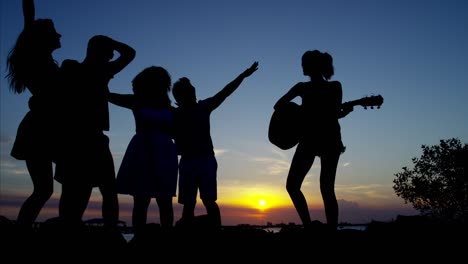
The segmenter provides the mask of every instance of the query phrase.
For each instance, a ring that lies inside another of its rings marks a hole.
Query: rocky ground
[[[466,257],[468,228],[464,225],[452,225],[413,221],[398,221],[390,223],[370,223],[366,230],[345,229],[337,231],[330,231],[323,225],[318,225],[306,231],[300,226],[284,226],[280,232],[275,233],[246,226],[224,227],[217,230],[200,227],[192,229],[176,228],[170,231],[161,230],[158,225],[148,225],[146,229],[139,237],[129,241],[124,240],[121,230],[111,230],[98,226],[84,226],[71,230],[56,224],[42,224],[34,228],[26,229],[20,227],[12,221],[2,220],[0,229],[2,242],[2,256],[6,259],[19,261],[24,260],[44,261],[61,260],[60,262],[93,261],[99,259],[104,261],[157,262],[162,261],[181,262],[191,261],[204,262],[263,261],[301,261],[314,262],[318,259],[329,261],[339,260],[383,262],[392,261],[419,262],[432,261],[457,262]]]

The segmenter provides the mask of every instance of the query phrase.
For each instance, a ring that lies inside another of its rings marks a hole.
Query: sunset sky
[[[224,225],[301,222],[284,187],[294,149],[282,151],[267,140],[268,126],[275,102],[297,82],[309,80],[302,75],[301,56],[305,51],[316,49],[330,53],[334,57],[335,74],[332,79],[342,82],[344,102],[371,95],[382,95],[385,101],[380,109],[364,109],[360,107],[340,121],[343,141],[347,149],[340,159],[336,182],[336,192],[340,208],[339,222],[367,223],[373,220],[390,221],[398,215],[416,214],[412,207],[396,196],[392,188],[394,176],[404,166],[412,166],[411,158],[421,156],[421,145],[436,145],[441,139],[458,138],[464,143],[468,143],[468,15],[468,2],[463,0],[395,0],[391,1],[365,0],[297,0],[279,1],[239,0],[235,1],[191,0],[154,1],[146,0],[112,0],[90,1],[36,0],[36,18],[53,18],[58,32],[62,34],[62,47],[53,54],[58,63],[69,58],[81,61],[84,57],[88,39],[97,34],[107,35],[132,46],[137,52],[136,59],[110,82],[110,90],[119,93],[130,93],[132,77],[150,65],[166,67],[174,81],[183,76],[189,77],[196,88],[198,100],[212,96],[255,61],[259,61],[259,69],[250,77],[212,114],[211,129],[218,162],[218,200]],[[32,184],[24,162],[16,160],[9,155],[18,125],[27,111],[28,93],[18,95],[10,92],[6,78],[6,58],[23,26],[21,0],[1,0],[0,8],[0,214],[15,220],[21,204],[32,191]],[[117,171],[136,126],[130,110],[110,105],[111,130],[107,132]],[[301,189],[308,199],[312,220],[325,221],[319,186],[320,160],[316,160]],[[57,216],[57,207],[61,186],[56,182],[54,195],[41,213],[38,221]],[[96,188],[84,219],[100,217],[100,194]],[[130,196],[120,195],[121,219],[130,224],[132,201]],[[157,204],[152,200],[148,222],[159,222]],[[181,208],[174,197],[175,219],[180,219]],[[199,202],[196,214],[205,214],[204,207]]]

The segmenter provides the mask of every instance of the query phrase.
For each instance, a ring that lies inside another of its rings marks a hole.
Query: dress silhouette
[[[56,32],[53,21],[49,19],[35,19],[35,8],[33,0],[23,0],[24,27],[15,44],[9,53],[7,60],[8,78],[11,91],[18,94],[27,91],[32,95],[29,100],[29,110],[18,127],[16,138],[11,151],[11,156],[19,160],[25,160],[33,185],[33,192],[22,205],[16,221],[26,227],[31,227],[45,204],[53,193],[53,178],[54,174],[53,161],[55,153],[55,141],[57,114],[55,107],[59,99],[59,67],[52,55],[53,51],[61,47],[60,39],[61,35]]]
[[[302,121],[300,137],[291,164],[287,178],[286,188],[305,228],[310,227],[312,223],[308,208],[307,202],[301,190],[301,186],[316,157],[320,157],[321,162],[320,181],[320,188],[324,204],[327,223],[332,230],[337,228],[338,220],[338,206],[335,194],[334,187],[337,167],[340,155],[345,149],[341,137],[341,130],[338,119],[344,117],[353,110],[352,106],[342,107],[342,87],[339,81],[328,81],[334,74],[332,57],[327,53],[323,53],[317,50],[305,52],[302,57],[303,74],[310,77],[310,81],[297,83],[284,95],[280,98],[274,106],[275,110],[287,105],[298,96],[302,99]]]
[[[159,208],[161,228],[168,230],[173,226],[174,218],[172,199],[176,196],[178,161],[175,144],[173,140],[173,108],[168,93],[171,87],[171,78],[168,72],[162,67],[152,66],[145,69],[136,76],[132,82],[134,94],[122,94],[110,93],[109,102],[132,110],[135,120],[136,132],[129,143],[117,175],[117,191],[121,194],[127,194],[133,196],[134,202],[132,221],[135,237],[138,238],[143,231],[147,220],[147,212],[151,199],[155,198]]]
[[[238,88],[244,79],[248,77],[256,71],[259,63],[255,61],[252,65],[233,80],[214,96],[197,102],[195,87],[193,87],[188,78],[184,77],[180,78],[173,86],[173,95],[178,106],[174,111],[175,121],[175,140],[178,152],[180,156],[179,167],[179,191],[178,202],[183,205],[183,210],[182,217],[177,224],[188,227],[192,226],[194,222],[194,212],[198,191],[200,192],[200,197],[206,209],[208,218],[207,226],[216,228],[221,226],[221,216],[219,207],[217,203],[217,162],[214,151],[210,128],[210,115],[216,109]]]
[[[59,205],[59,216],[64,223],[73,225],[81,223],[83,215],[87,207],[93,187],[98,187],[102,195],[102,216],[106,226],[114,227],[118,224],[119,212],[118,198],[115,183],[115,175],[113,159],[109,146],[109,137],[103,133],[109,129],[108,90],[108,83],[115,75],[126,67],[135,58],[135,50],[126,44],[102,35],[96,35],[89,40],[85,59],[81,62],[70,60],[66,60],[62,63],[61,76],[63,84],[66,88],[68,100],[62,105],[63,115],[67,117],[61,125],[66,133],[61,137],[60,154],[56,168],[55,179],[62,184],[62,192]],[[120,55],[112,60],[115,50]]]

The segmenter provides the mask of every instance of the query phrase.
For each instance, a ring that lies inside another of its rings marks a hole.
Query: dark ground
[[[335,260],[385,262],[429,262],[442,261],[446,263],[464,262],[468,254],[467,225],[452,225],[410,220],[402,220],[389,223],[374,222],[369,224],[366,230],[343,229],[336,231],[327,230],[323,224],[305,231],[301,226],[284,226],[280,232],[275,233],[247,226],[224,227],[219,230],[214,230],[204,227],[198,227],[192,230],[177,227],[169,232],[161,230],[158,225],[150,224],[138,239],[127,242],[122,235],[121,230],[111,230],[97,226],[84,226],[71,230],[54,223],[44,223],[32,229],[25,229],[4,218],[1,222],[0,232],[2,243],[2,258],[20,263],[24,261],[51,262],[58,260],[62,263],[99,260],[104,261],[138,263],[143,261],[151,263],[170,262],[218,262],[260,261],[264,262],[295,261],[315,262],[320,259],[327,262]]]

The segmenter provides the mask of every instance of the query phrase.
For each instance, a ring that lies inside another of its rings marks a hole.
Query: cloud
[[[393,190],[391,185],[377,184],[368,184],[366,185],[336,185],[335,188],[338,197],[343,197],[348,200],[359,201],[368,205],[373,204],[379,203],[383,202],[384,204],[395,200],[395,194]]]
[[[289,159],[288,158],[287,152],[283,151],[284,150],[280,150],[277,148],[271,148],[271,152],[277,156],[278,156],[283,160]]]
[[[2,148],[6,146],[7,145],[12,145],[14,141],[14,137],[8,136],[2,133],[0,136],[0,145]]]
[[[222,155],[227,152],[229,152],[228,150],[224,149],[214,149],[215,155],[217,157],[221,156]]]
[[[275,158],[263,157],[255,157],[254,156],[253,161],[263,163],[265,164],[265,171],[266,169],[268,175],[282,175],[286,174],[289,169],[290,164],[289,161],[287,161]]]
[[[0,175],[2,175],[2,179],[4,175],[25,175],[29,174],[23,162],[21,162],[22,164],[21,163],[14,160],[10,157],[7,157],[2,155],[0,161],[1,167],[0,171],[1,171]]]
[[[357,202],[349,201],[342,199],[338,199],[337,201],[340,209],[343,210],[356,209],[360,208],[359,204]]]

